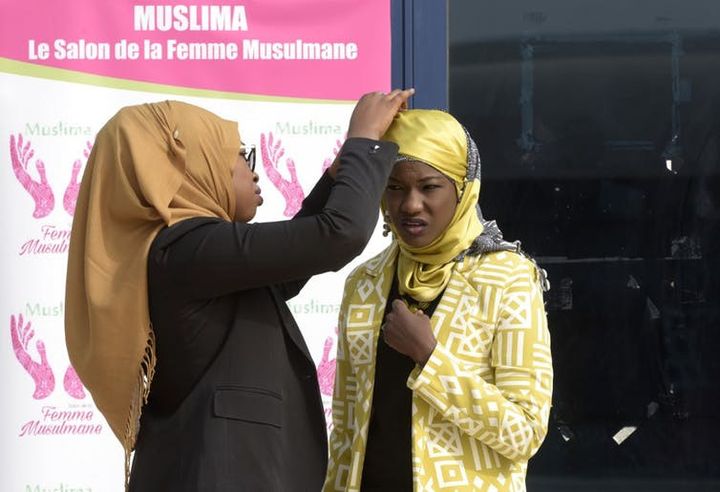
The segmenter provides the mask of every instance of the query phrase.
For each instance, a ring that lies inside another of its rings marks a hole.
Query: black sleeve
[[[323,207],[315,214],[305,215],[305,209],[291,220],[276,222],[250,224],[209,219],[189,219],[168,229],[159,235],[151,249],[149,267],[153,276],[172,286],[177,294],[188,300],[216,297],[242,290],[306,279],[318,273],[338,270],[362,252],[372,233],[378,217],[379,202],[397,152],[397,146],[392,143],[352,137],[346,141],[340,153],[340,166]],[[321,196],[311,194],[308,209],[316,205]],[[182,234],[172,234],[172,228],[185,229]],[[191,227],[184,227],[188,221],[196,221]]]
[[[334,180],[326,171],[313,188],[308,196],[303,200],[301,209],[296,214],[293,219],[314,215],[321,212],[329,197]],[[296,296],[308,281],[310,277],[306,277],[293,281],[289,281],[281,283],[276,286],[283,299],[286,301]]]

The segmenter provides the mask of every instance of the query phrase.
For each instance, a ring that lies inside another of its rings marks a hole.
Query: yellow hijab
[[[398,268],[398,280],[400,293],[405,294],[420,302],[430,302],[438,296],[448,284],[455,258],[470,247],[473,242],[484,230],[476,209],[480,188],[479,177],[468,177],[469,137],[458,121],[445,111],[416,109],[399,112],[382,139],[399,144],[399,154],[406,159],[419,161],[431,166],[448,177],[454,182],[459,199],[453,218],[445,231],[428,245],[421,247],[411,247],[401,239],[394,227],[390,224],[399,247]]]
[[[147,399],[155,365],[154,339],[149,316],[147,276],[147,258],[151,243],[161,229],[191,217],[217,217],[230,221],[235,211],[235,198],[232,186],[232,172],[241,146],[237,125],[200,108],[180,102],[168,101],[123,108],[99,131],[85,170],[77,201],[70,242],[66,285],[65,320],[66,343],[71,363],[126,452],[126,481],[129,470],[129,457],[136,439],[142,406]]]

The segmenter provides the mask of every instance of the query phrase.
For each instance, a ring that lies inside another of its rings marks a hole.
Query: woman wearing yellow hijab
[[[249,223],[262,201],[252,148],[241,140],[237,125],[198,107],[179,102],[164,102],[123,108],[98,133],[80,188],[70,244],[66,293],[66,342],[72,364],[126,452],[126,476],[131,491],[319,490],[325,473],[327,452],[324,417],[313,360],[284,301],[297,293],[311,275],[341,268],[364,248],[376,222],[378,204],[398,146],[378,140],[412,92],[369,93],[359,101],[350,120],[348,138],[337,159],[304,202],[301,211],[292,220],[273,223]],[[135,451],[131,473],[130,454]]]
[[[399,154],[382,199],[387,230],[392,233],[392,243],[386,250],[357,268],[347,279],[340,315],[338,349],[329,465],[323,491],[461,491],[524,492],[527,462],[544,440],[551,402],[552,376],[550,341],[541,292],[547,287],[543,271],[520,252],[519,243],[506,242],[494,221],[484,221],[479,209],[480,161],[476,146],[466,131],[449,113],[433,110],[412,110],[398,114],[382,139],[399,145]]]

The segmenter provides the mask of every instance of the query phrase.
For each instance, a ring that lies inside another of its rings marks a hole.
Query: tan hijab
[[[70,243],[66,287],[66,342],[71,363],[126,451],[126,481],[129,470],[129,458],[137,435],[142,406],[147,400],[155,364],[154,338],[149,317],[147,275],[147,258],[151,243],[162,228],[192,217],[217,217],[230,221],[235,212],[235,198],[232,186],[232,172],[241,146],[237,125],[200,108],[180,102],[166,102],[122,108],[99,132],[85,170],[77,202]]]

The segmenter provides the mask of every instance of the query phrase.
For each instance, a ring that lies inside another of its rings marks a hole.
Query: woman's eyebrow
[[[428,176],[426,177],[420,178],[416,181],[421,182],[423,182],[431,180],[440,180],[446,178],[445,176]],[[388,181],[399,181],[399,179],[392,176],[388,176]]]

